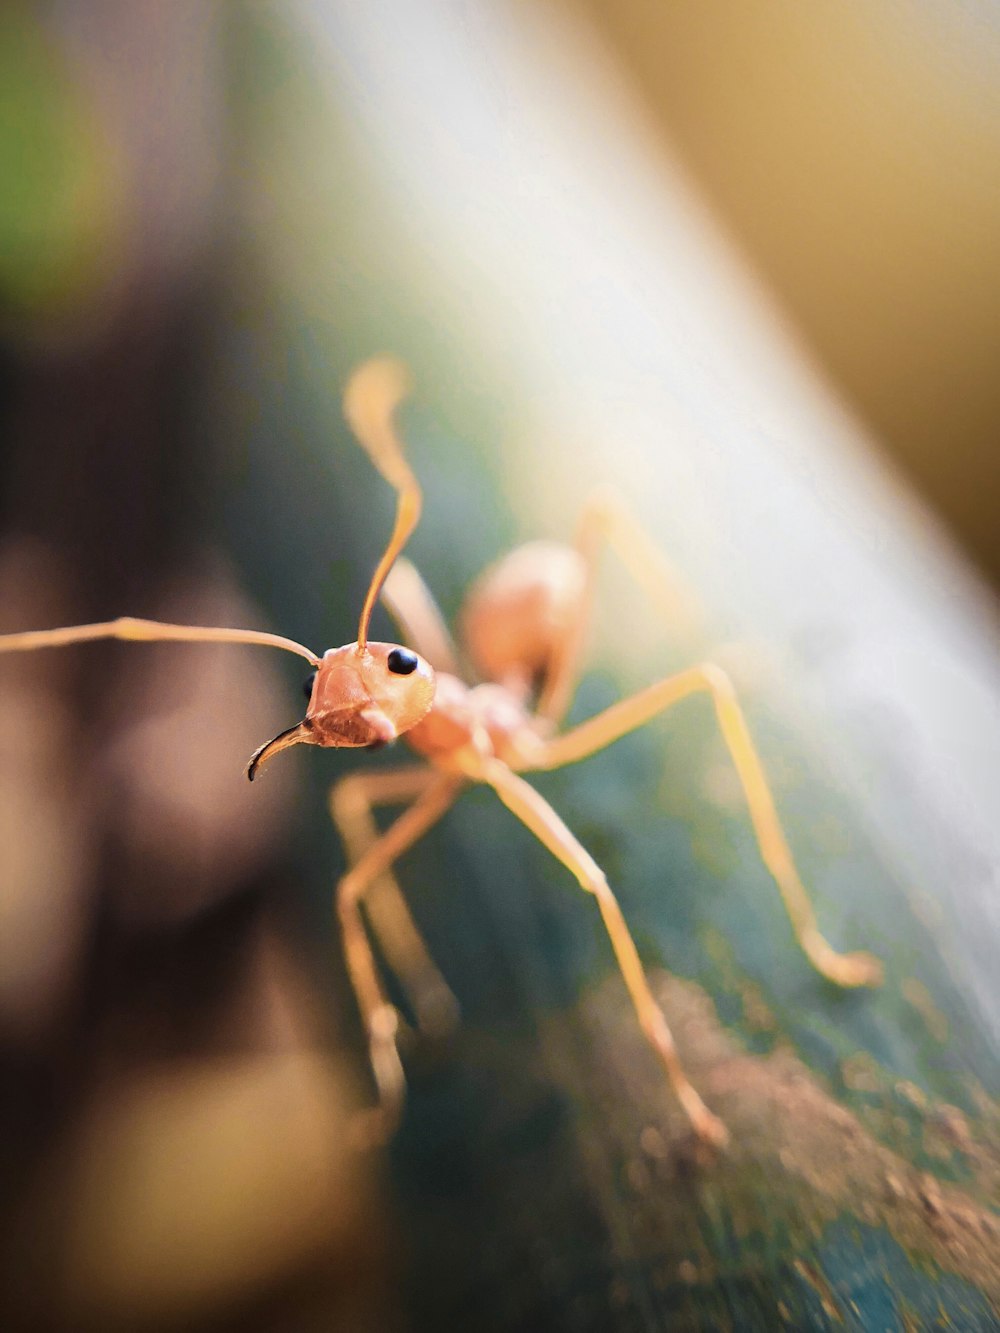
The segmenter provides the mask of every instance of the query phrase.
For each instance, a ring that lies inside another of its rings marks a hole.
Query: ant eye
[[[303,690],[307,702],[311,701],[312,694],[317,674],[314,670],[306,679],[303,683]]]
[[[407,675],[415,671],[418,665],[418,658],[412,651],[402,648],[395,648],[388,654],[387,663],[389,670],[395,674]]]

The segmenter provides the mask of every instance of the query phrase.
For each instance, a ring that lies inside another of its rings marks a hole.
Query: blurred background
[[[339,393],[354,363],[387,350],[412,364],[417,390],[402,425],[428,503],[410,552],[451,617],[480,567],[519,539],[568,536],[588,493],[613,485],[694,589],[700,623],[667,625],[609,560],[576,718],[677,667],[712,655],[736,680],[824,929],[841,948],[870,947],[887,962],[879,994],[834,994],[800,958],[760,860],[710,710],[699,704],[540,786],[609,873],[657,982],[692,1075],[735,1134],[724,1161],[700,1162],[639,1037],[589,902],[484,793],[472,793],[400,867],[415,913],[464,1013],[453,1039],[407,1047],[412,1093],[402,1131],[386,1154],[359,1159],[344,1141],[350,1112],[371,1095],[332,923],[331,892],[344,857],[324,809],[330,782],[377,757],[291,751],[250,788],[242,773],[251,750],[302,716],[300,667],[263,649],[103,644],[0,661],[0,1149],[3,1327],[42,1329],[605,1329],[903,1327],[947,1313],[961,1329],[995,1328],[1000,1297],[1000,1036],[994,963],[1000,932],[997,442],[1000,422],[1000,19],[993,4],[604,3],[168,3],[8,3],[0,14],[0,630],[136,616],[275,629],[320,651],[348,639],[391,522],[393,499],[342,423]]]

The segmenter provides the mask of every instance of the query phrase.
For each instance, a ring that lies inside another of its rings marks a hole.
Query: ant
[[[365,361],[350,377],[344,396],[344,414],[370,460],[397,493],[395,525],[364,599],[356,640],[318,656],[299,643],[265,631],[177,625],[126,617],[101,623],[0,636],[0,652],[33,650],[98,639],[196,641],[270,646],[298,654],[315,668],[306,683],[307,709],[303,720],[260,747],[247,764],[250,781],[277,753],[296,744],[375,749],[403,736],[427,764],[344,777],[332,788],[329,808],[346,846],[350,866],[336,888],[336,904],[348,969],[365,1027],[378,1100],[357,1122],[359,1143],[373,1144],[387,1139],[399,1121],[406,1088],[397,1042],[401,1018],[385,994],[361,906],[423,1029],[443,1028],[454,1016],[456,1003],[425,947],[390,868],[437,822],[469,783],[485,783],[596,901],[639,1021],[699,1139],[713,1146],[724,1146],[728,1133],[687,1077],[617,900],[602,870],[523,774],[555,769],[592,755],[693,694],[708,694],[742,788],[763,860],[773,876],[801,948],[818,973],[843,988],[879,984],[880,962],[867,952],[839,953],[824,939],[783,833],[766,777],[730,679],[710,661],[668,676],[560,735],[558,728],[572,698],[602,545],[611,545],[646,586],[658,578],[656,548],[607,497],[586,508],[573,546],[533,541],[491,565],[472,586],[461,615],[461,639],[482,683],[468,685],[459,676],[457,652],[428,589],[401,551],[419,522],[423,493],[408,464],[395,427],[396,410],[410,390],[407,370],[393,359]],[[368,639],[370,616],[380,595],[415,649]],[[406,807],[384,833],[378,833],[373,811],[384,804]]]

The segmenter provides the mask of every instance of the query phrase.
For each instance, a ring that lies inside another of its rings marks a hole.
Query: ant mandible
[[[468,685],[458,676],[457,652],[421,576],[399,555],[419,521],[423,494],[407,462],[395,426],[396,410],[409,391],[408,373],[397,361],[378,357],[356,368],[345,390],[344,411],[356,437],[397,495],[396,521],[363,603],[356,640],[318,656],[292,640],[263,631],[176,625],[126,617],[107,622],[0,636],[0,652],[35,650],[98,639],[232,643],[271,646],[298,654],[312,664],[305,719],[256,750],[246,770],[250,781],[277,752],[301,743],[332,747],[377,747],[403,736],[427,764],[345,777],[332,788],[329,807],[348,851],[349,868],[336,887],[336,902],[348,968],[367,1035],[378,1100],[357,1122],[359,1142],[384,1140],[398,1124],[406,1086],[397,1044],[400,1016],[386,995],[360,908],[365,900],[371,927],[425,1030],[441,1025],[455,1010],[455,1001],[426,950],[390,868],[436,822],[468,783],[485,783],[595,899],[644,1034],[655,1051],[696,1134],[710,1145],[724,1145],[728,1133],[687,1077],[608,878],[556,813],[521,774],[556,769],[597,752],[694,693],[708,694],[740,781],[763,860],[774,877],[799,944],[816,971],[845,988],[879,984],[882,966],[868,952],[839,953],[824,939],[783,833],[772,796],[733,686],[719,666],[708,662],[666,677],[560,735],[557,731],[573,692],[602,544],[612,545],[641,578],[656,561],[655,549],[612,502],[597,501],[584,512],[573,547],[540,541],[518,548],[486,570],[471,589],[461,615],[462,641],[483,683]],[[414,648],[368,640],[369,620],[381,595]],[[407,806],[386,831],[379,834],[372,811],[389,804]]]

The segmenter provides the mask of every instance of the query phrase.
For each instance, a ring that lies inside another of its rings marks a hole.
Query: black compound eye
[[[303,690],[307,702],[311,701],[314,685],[316,680],[317,672],[313,671],[306,679],[303,683]]]
[[[416,670],[419,660],[416,654],[405,648],[393,648],[387,656],[387,664],[390,671],[395,674],[408,675]]]

